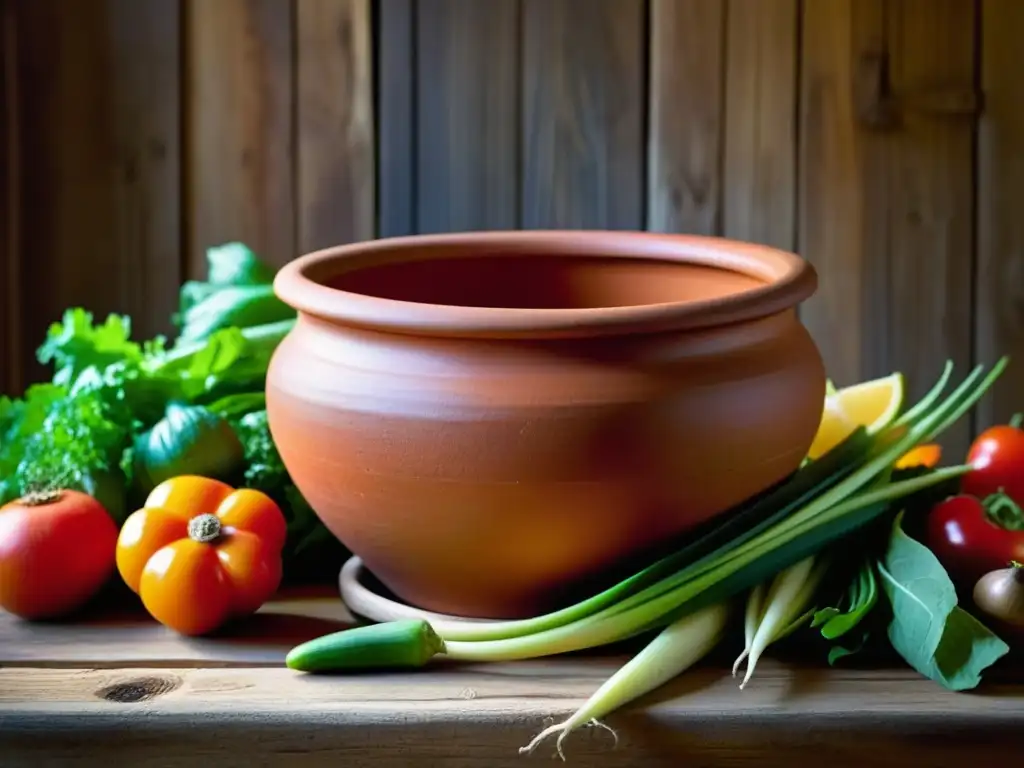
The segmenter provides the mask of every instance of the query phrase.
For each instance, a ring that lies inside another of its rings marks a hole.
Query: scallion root
[[[611,677],[570,717],[541,731],[528,745],[520,749],[520,754],[529,754],[550,737],[556,736],[556,751],[564,761],[563,742],[570,733],[588,724],[610,730],[600,719],[674,678],[704,657],[721,639],[727,623],[730,603],[722,602],[691,613],[666,626],[649,644]]]
[[[755,586],[750,592],[747,600],[744,625],[745,643],[744,649],[735,661],[732,670],[732,677],[736,676],[740,665],[749,654],[755,633],[763,615],[766,586],[762,583]]]
[[[741,689],[745,688],[755,670],[760,657],[769,646],[793,630],[794,623],[806,613],[826,569],[826,563],[812,556],[798,562],[777,574],[768,590],[761,618],[748,648],[746,672],[740,685]]]

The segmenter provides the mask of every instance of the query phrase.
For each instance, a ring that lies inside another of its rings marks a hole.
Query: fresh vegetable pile
[[[179,311],[174,318],[178,333],[172,345],[163,337],[141,342],[132,339],[130,318],[113,314],[100,324],[82,308],[68,309],[61,322],[51,326],[37,358],[54,369],[52,381],[30,387],[21,399],[0,398],[0,505],[28,496],[75,489],[96,498],[118,526],[162,482],[181,475],[200,475],[267,493],[283,511],[288,527],[283,554],[286,581],[327,578],[345,552],[321,524],[289,478],[268,431],[264,394],[266,371],[273,351],[294,324],[295,312],[275,296],[272,285],[274,272],[241,243],[230,243],[207,251],[208,280],[187,282],[181,287]]]
[[[531,752],[552,736],[560,754],[566,735],[605,716],[684,671],[721,643],[733,618],[742,620],[745,645],[734,666],[734,675],[746,664],[740,688],[749,685],[764,649],[800,631],[824,643],[831,664],[881,638],[916,671],[952,690],[977,687],[985,670],[1008,653],[1009,645],[960,605],[956,588],[932,550],[907,532],[909,517],[950,493],[973,468],[967,464],[937,469],[939,452],[932,442],[973,407],[1000,375],[1008,362],[1003,358],[989,371],[979,366],[948,394],[952,364],[925,398],[901,413],[902,379],[899,375],[837,393],[831,388],[816,452],[786,481],[724,515],[682,549],[591,598],[549,614],[523,620],[482,623],[409,619],[363,626],[322,637],[294,648],[285,661],[290,668],[305,671],[423,666],[435,655],[474,662],[525,659],[565,653],[653,635],[646,647],[613,676],[572,716],[543,730],[522,752]],[[851,409],[841,406],[874,397],[880,389],[893,392],[885,407],[842,427]]]
[[[873,648],[895,653],[921,674],[953,691],[975,688],[986,671],[1010,651],[1004,638],[1024,642],[1024,436],[1020,418],[979,435],[964,464],[942,467],[936,439],[975,405],[1005,369],[1005,357],[988,370],[979,365],[951,390],[952,364],[923,399],[904,411],[900,374],[838,390],[828,387],[821,426],[805,462],[791,477],[704,525],[681,549],[580,603],[525,620],[486,622],[412,618],[366,625],[312,640],[291,650],[285,663],[301,672],[422,667],[436,657],[476,662],[537,658],[648,637],[647,645],[570,717],[543,730],[521,751],[531,752],[552,737],[560,755],[565,737],[665,683],[735,636],[737,653],[732,671],[741,689],[750,685],[766,649],[787,639],[812,643],[832,663]],[[294,313],[273,295],[271,270],[239,243],[209,250],[209,279],[181,287],[176,340],[133,341],[128,317],[111,316],[100,325],[83,309],[71,309],[51,328],[37,356],[55,369],[51,382],[33,386],[19,399],[0,398],[0,607],[31,620],[63,615],[83,607],[116,572],[153,618],[182,635],[204,635],[257,610],[287,580],[333,578],[345,552],[318,520],[287,474],[268,429],[264,393],[269,357],[294,323]]]

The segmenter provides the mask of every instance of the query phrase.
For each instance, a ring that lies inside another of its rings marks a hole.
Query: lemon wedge
[[[837,390],[831,382],[827,382],[823,414],[819,428],[808,454],[808,458],[816,460],[847,438],[857,427],[864,426],[870,434],[874,434],[891,424],[899,414],[904,402],[904,376],[900,373],[894,373],[886,377],[857,384]]]

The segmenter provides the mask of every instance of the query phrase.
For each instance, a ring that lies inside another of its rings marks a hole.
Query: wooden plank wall
[[[839,384],[903,369],[919,395],[949,357],[962,369],[1009,352],[1019,358],[978,414],[981,425],[1024,407],[1024,313],[1024,151],[1024,4],[1014,0],[266,0],[3,0],[0,222],[3,261],[0,322],[1,387],[14,392],[40,373],[32,353],[47,325],[70,305],[130,313],[141,336],[168,331],[179,281],[202,273],[204,248],[229,239],[243,239],[276,265],[325,244],[417,232],[522,227],[617,228],[719,234],[797,250],[820,268],[821,291],[801,310]],[[963,425],[948,444],[962,448],[970,425]]]

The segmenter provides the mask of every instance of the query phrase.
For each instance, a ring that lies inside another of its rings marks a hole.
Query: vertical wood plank
[[[888,7],[892,89],[900,104],[900,127],[892,135],[889,252],[892,289],[889,308],[890,368],[906,372],[912,397],[920,396],[938,376],[947,359],[952,359],[961,373],[967,372],[972,359],[973,155],[974,115],[915,107],[945,93],[970,95],[974,92],[975,12],[973,0],[900,0]],[[970,430],[969,419],[961,419],[946,435],[944,443],[954,455],[964,456]]]
[[[985,110],[979,127],[978,148],[978,237],[976,287],[976,351],[979,362],[990,364],[1006,353],[1011,356],[1010,366],[978,409],[978,427],[982,428],[1009,419],[1015,412],[1024,411],[1024,211],[1024,88],[1020,75],[1024,70],[1024,4],[1013,0],[981,0],[982,32],[981,83],[985,98]]]
[[[723,229],[726,236],[767,244],[790,250],[794,248],[796,226],[797,68],[798,0],[729,0],[727,30],[725,162],[725,195]]]
[[[882,134],[865,130],[859,122],[857,79],[862,65],[885,50],[884,0],[835,0],[804,3],[802,47],[799,252],[816,266],[819,278],[819,292],[801,307],[801,316],[821,350],[830,376],[840,387],[887,372],[887,321],[888,298],[886,140]]]
[[[416,46],[418,89],[416,132],[417,145],[417,231],[429,232],[515,228],[518,224],[519,172],[519,0],[420,0]]]
[[[59,0],[16,0],[19,59],[19,133],[21,148],[22,288],[33,300],[22,307],[22,354],[30,378],[42,373],[32,355],[51,321],[58,319],[66,307],[82,305],[99,315],[114,311],[131,314],[137,337],[169,330],[180,276],[179,219],[179,130],[180,8],[177,0],[84,0],[70,4]]]
[[[644,107],[644,4],[617,0],[523,0],[524,171],[522,209],[523,226],[530,228],[584,228],[641,229],[644,221],[643,145]]]
[[[415,33],[416,21],[414,0],[378,0],[376,7],[378,16],[376,61],[378,68],[377,86],[378,138],[378,235],[384,237],[412,234],[415,230],[415,172],[414,123],[416,111]]]
[[[20,338],[21,298],[19,260],[20,256],[18,204],[18,126],[17,119],[16,34],[13,0],[3,0],[0,4],[0,304],[0,394],[18,395],[22,388]]]
[[[187,90],[188,155],[187,160],[190,276],[205,277],[205,249],[229,241],[242,241],[271,264],[281,265],[295,257],[293,97],[293,10],[291,0],[189,0]]]
[[[337,244],[369,239],[375,235],[375,170],[370,1],[366,0],[304,0],[296,5],[298,34],[297,61],[298,248],[302,253]]]
[[[650,14],[650,59],[647,228],[653,231],[714,235],[720,232],[721,150],[724,118],[722,92],[723,85],[725,4],[719,0],[652,0]]]

